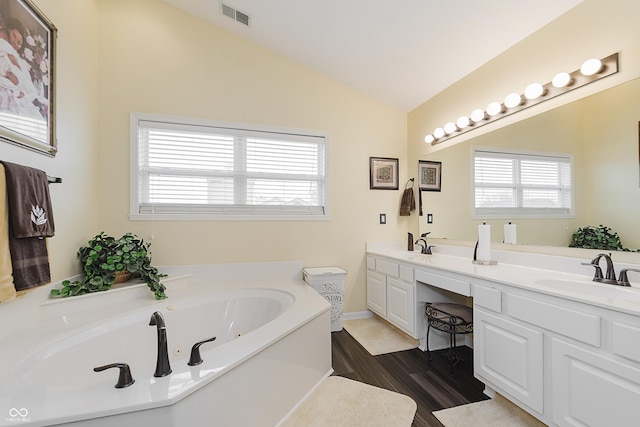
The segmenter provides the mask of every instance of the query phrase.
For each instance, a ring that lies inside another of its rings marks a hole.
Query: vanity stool
[[[454,367],[461,359],[455,350],[456,344],[456,336],[460,334],[466,334],[473,333],[473,309],[462,304],[452,303],[426,303],[425,312],[427,319],[428,326],[426,342],[427,353],[429,361],[432,360],[429,348],[429,337],[430,329],[432,328],[449,334],[449,347],[448,356],[451,366],[450,376],[454,377]]]

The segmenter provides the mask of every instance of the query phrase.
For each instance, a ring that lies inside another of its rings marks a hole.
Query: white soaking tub
[[[14,425],[28,421],[30,425],[127,426],[152,425],[157,426],[234,425],[273,426],[279,423],[309,391],[331,372],[329,304],[310,287],[300,280],[279,280],[275,281],[188,286],[183,289],[167,289],[170,298],[111,316],[61,330],[44,338],[40,329],[37,340],[28,338],[29,330],[23,332],[16,344],[25,347],[20,354],[14,347],[12,355],[19,354],[14,370],[3,378],[0,387],[0,410],[6,415],[0,418],[0,425]],[[164,377],[154,377],[157,347],[156,327],[148,325],[153,312],[160,312],[165,320],[169,361],[173,372]],[[114,363],[128,363],[135,382],[126,388],[114,388],[118,378],[118,368],[95,373],[93,368]],[[187,365],[192,345],[215,336],[216,340],[202,345],[199,351],[204,362],[195,366]],[[57,324],[56,316],[49,321]]]

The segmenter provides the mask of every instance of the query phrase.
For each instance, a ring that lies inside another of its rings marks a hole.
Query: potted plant
[[[101,232],[78,250],[77,255],[83,266],[84,276],[81,281],[63,280],[61,289],[55,289],[50,292],[52,297],[67,297],[108,290],[115,284],[126,280],[132,276],[143,280],[154,294],[156,299],[162,299],[166,298],[164,285],[160,283],[160,278],[166,276],[158,273],[158,269],[151,265],[151,256],[149,252],[150,243],[145,243],[140,237],[128,232],[118,239]]]
[[[587,226],[579,228],[572,236],[572,240],[568,247],[608,250],[627,250],[622,246],[620,238],[617,232],[613,232],[612,229],[603,225],[597,226]]]

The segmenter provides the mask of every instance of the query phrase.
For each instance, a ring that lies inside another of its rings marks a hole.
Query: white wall
[[[401,191],[369,191],[369,156],[400,157],[400,181],[406,178],[406,114],[381,103],[161,1],[149,0],[99,0],[99,113],[98,224],[105,232],[118,235],[131,231],[152,242],[154,265],[175,264],[301,260],[305,266],[340,266],[348,271],[345,294],[345,312],[365,310],[365,275],[364,250],[366,240],[398,240],[403,238],[408,221],[398,216]],[[331,221],[129,221],[129,115],[132,111],[327,131],[331,139],[330,153]],[[378,213],[387,213],[388,225],[378,225]]]

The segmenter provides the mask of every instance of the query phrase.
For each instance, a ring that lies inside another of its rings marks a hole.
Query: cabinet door
[[[415,286],[403,282],[392,278],[387,278],[387,320],[411,335],[415,335],[414,309],[415,311],[414,302],[415,301],[414,294]]]
[[[519,324],[476,308],[474,312],[474,369],[476,376],[481,377],[492,383],[498,388],[503,390],[541,414],[543,413],[543,332]]]
[[[638,426],[638,408],[640,404],[640,370],[628,363],[624,364],[595,352],[553,338],[551,342],[552,352],[553,420],[559,426],[623,427]]]
[[[387,305],[386,280],[385,276],[371,271],[367,271],[367,307],[374,312],[381,316],[386,317],[387,314],[386,309]]]

